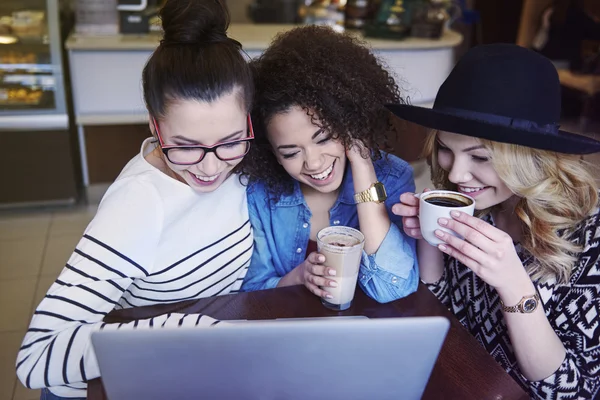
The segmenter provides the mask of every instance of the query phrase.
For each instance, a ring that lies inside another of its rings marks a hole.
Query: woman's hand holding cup
[[[336,272],[334,269],[327,267],[323,264],[326,260],[325,256],[317,252],[311,252],[304,262],[296,267],[300,276],[301,283],[314,294],[324,299],[328,299],[332,298],[331,294],[322,289],[322,287],[337,287],[337,282],[326,277],[330,277],[335,276]]]
[[[450,211],[462,211],[469,215],[473,215],[475,206],[475,200],[469,196],[457,192],[442,190],[435,190],[425,189],[422,194],[405,193],[400,196],[400,203],[394,205],[392,209],[393,213],[403,217],[403,229],[407,235],[416,239],[423,239],[433,246],[438,246],[443,241],[436,237],[435,232],[440,229],[455,235],[455,233],[439,225],[439,220],[443,218],[450,218]]]
[[[409,236],[416,239],[423,239],[419,217],[419,211],[420,199],[413,193],[408,192],[402,194],[400,197],[400,203],[395,204],[392,209],[392,213],[403,217],[403,228],[405,233]],[[425,189],[424,192],[429,191],[429,189]]]

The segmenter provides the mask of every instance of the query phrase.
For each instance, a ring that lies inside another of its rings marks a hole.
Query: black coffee
[[[444,207],[462,207],[470,205],[471,201],[467,199],[462,200],[454,197],[433,196],[425,199],[425,201],[431,204]]]

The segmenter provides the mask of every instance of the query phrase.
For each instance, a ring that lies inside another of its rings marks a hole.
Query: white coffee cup
[[[475,207],[475,200],[469,196],[459,192],[444,190],[434,190],[415,195],[419,200],[419,216],[421,232],[424,239],[431,245],[436,246],[444,242],[437,237],[434,232],[439,229],[461,238],[461,236],[450,230],[439,225],[439,219],[442,218],[452,219],[450,211],[460,211],[468,214],[473,215]]]

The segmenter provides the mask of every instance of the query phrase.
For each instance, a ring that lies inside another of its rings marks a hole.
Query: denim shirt
[[[310,219],[312,214],[305,201],[298,182],[294,180],[294,191],[290,194],[282,195],[278,200],[274,200],[262,182],[254,182],[247,189],[249,214],[254,233],[254,250],[249,268],[242,286],[242,291],[250,291],[274,288],[282,277],[304,261],[310,234]],[[381,303],[387,302],[407,296],[416,290],[419,281],[415,240],[405,235],[402,226],[402,218],[392,213],[391,209],[394,204],[399,202],[399,197],[402,193],[415,191],[412,169],[409,164],[395,156],[383,153],[383,158],[373,162],[378,180],[384,184],[388,195],[385,205],[391,222],[389,230],[377,251],[369,256],[363,251],[358,280],[359,284],[366,294]],[[339,196],[334,205],[330,210],[330,225],[334,226],[338,225],[359,228],[357,207],[354,201],[354,189],[351,168],[347,165]]]

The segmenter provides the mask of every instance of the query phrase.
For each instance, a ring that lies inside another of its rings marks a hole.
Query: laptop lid
[[[145,330],[101,331],[93,333],[92,338],[106,392],[110,400],[151,399],[283,399],[345,399],[419,399],[423,393],[449,327],[449,321],[442,317],[373,319],[265,321],[241,323],[202,329],[180,328]]]

